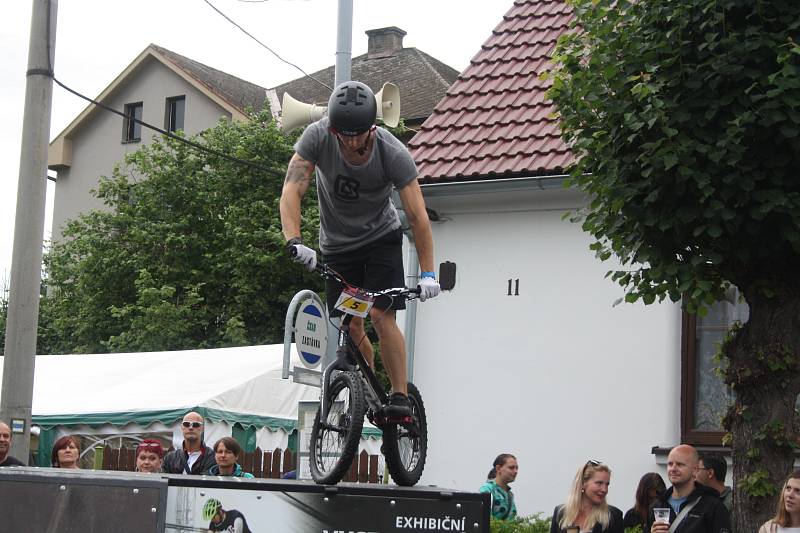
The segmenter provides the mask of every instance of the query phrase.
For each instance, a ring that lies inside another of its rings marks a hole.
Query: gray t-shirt
[[[336,136],[330,132],[328,119],[324,118],[307,127],[294,147],[298,155],[316,166],[316,179],[320,211],[320,231],[319,240],[320,250],[325,254],[338,254],[356,249],[377,239],[400,226],[399,216],[391,200],[392,187],[402,188],[417,177],[416,165],[404,145],[389,132],[381,128],[376,129],[377,136],[369,160],[362,165],[350,165],[341,153]]]

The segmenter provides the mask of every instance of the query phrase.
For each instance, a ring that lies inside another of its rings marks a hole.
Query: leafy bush
[[[551,520],[551,517],[544,517],[542,513],[537,513],[527,517],[519,517],[509,520],[500,520],[492,518],[490,522],[490,533],[549,533]]]

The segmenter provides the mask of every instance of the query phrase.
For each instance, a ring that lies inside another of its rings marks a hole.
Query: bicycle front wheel
[[[412,383],[408,383],[408,399],[412,410],[414,423],[408,426],[396,424],[389,424],[383,427],[383,441],[382,450],[384,454],[387,467],[392,478],[397,485],[406,486],[414,486],[419,480],[423,471],[427,455],[427,424],[423,401],[418,390]]]
[[[359,376],[352,372],[339,372],[331,382],[329,389],[328,413],[322,414],[318,409],[311,433],[310,448],[310,469],[314,481],[319,484],[336,484],[342,479],[349,469],[357,450],[361,436],[366,405],[362,381]]]

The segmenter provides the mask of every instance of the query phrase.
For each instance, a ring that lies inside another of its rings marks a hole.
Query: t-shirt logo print
[[[336,197],[341,200],[347,202],[353,202],[359,199],[359,192],[360,182],[347,176],[341,175],[337,175],[334,185],[334,192]]]

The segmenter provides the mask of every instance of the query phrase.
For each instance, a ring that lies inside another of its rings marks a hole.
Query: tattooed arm
[[[308,188],[315,165],[295,153],[288,166],[280,201],[280,211],[283,234],[287,240],[300,236],[301,212],[301,205],[302,199]]]

